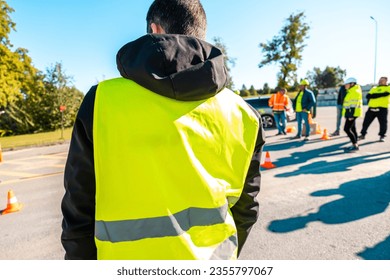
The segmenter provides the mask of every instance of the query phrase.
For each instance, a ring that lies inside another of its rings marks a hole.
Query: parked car
[[[262,119],[263,127],[266,128],[276,127],[274,116],[272,109],[269,107],[268,103],[270,96],[263,96],[259,97],[255,97],[249,98],[244,99],[245,101],[258,111],[261,115]],[[290,122],[295,120],[296,119],[296,115],[293,109],[292,108],[292,104],[289,104],[289,110],[286,111],[287,121]]]

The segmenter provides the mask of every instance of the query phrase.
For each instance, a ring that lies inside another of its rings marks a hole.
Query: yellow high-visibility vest
[[[362,91],[360,85],[357,85],[357,84],[352,87],[348,89],[343,103],[342,115],[345,116],[345,112],[349,109],[354,108],[354,117],[360,117],[362,114],[363,103],[362,100]]]
[[[390,96],[383,96],[385,97],[374,98],[369,100],[368,105],[371,108],[376,108],[380,107],[384,108],[388,108],[390,100]],[[378,87],[374,87],[370,90],[369,94],[373,95],[382,93],[386,92],[390,92],[390,86],[376,86]]]
[[[298,112],[302,112],[303,108],[302,110],[302,100],[304,92],[305,91],[300,91],[302,92],[299,92],[297,97],[295,98],[297,98],[295,111]]]
[[[97,248],[98,259],[237,259],[237,233],[230,209],[240,197],[255,145],[260,122],[241,97],[226,88],[210,99],[197,101],[178,101],[156,94],[127,79],[119,78],[99,83],[95,97],[93,131],[96,188],[95,241]]]

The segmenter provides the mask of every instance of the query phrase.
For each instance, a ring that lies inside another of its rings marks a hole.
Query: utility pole
[[[374,69],[374,85],[376,82],[376,72],[377,56],[377,41],[378,27],[377,20],[372,16],[369,17],[375,22],[375,52]]]

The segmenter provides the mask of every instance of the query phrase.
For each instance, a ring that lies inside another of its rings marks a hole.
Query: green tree
[[[14,11],[11,7],[9,7],[5,1],[0,0],[0,106],[4,107],[15,102],[23,97],[20,89],[24,86],[23,84],[29,82],[36,73],[37,71],[32,65],[26,49],[19,48],[14,51],[10,50],[13,47],[9,39],[9,35],[12,30],[15,30],[15,24],[8,15]]]
[[[9,6],[7,4],[4,0],[0,0],[0,44],[8,46],[10,45],[9,36],[11,30],[15,30],[15,24],[11,19],[9,15],[11,13],[15,11]]]
[[[32,120],[27,111],[22,108],[21,104],[34,86],[37,81],[38,70],[32,66],[32,61],[28,54],[28,50],[21,48],[17,48],[14,52],[12,49],[13,46],[9,39],[9,35],[12,30],[15,31],[15,24],[8,15],[14,11],[5,1],[0,0],[0,106],[4,112],[0,118],[0,131],[1,135],[8,133],[15,133],[28,131],[32,124]]]
[[[231,73],[231,67],[234,67],[235,65],[235,60],[237,59],[229,57],[227,51],[228,50],[226,46],[220,37],[213,37],[214,45],[220,49],[224,55],[224,63],[228,73],[228,79],[227,88],[232,89],[234,88],[234,85]]]
[[[40,131],[47,131],[57,129],[61,127],[68,127],[73,125],[76,114],[83,98],[83,94],[74,87],[71,82],[71,78],[65,74],[60,63],[57,63],[44,74],[33,66],[27,50],[23,48],[18,48],[14,51],[12,50],[13,46],[9,39],[10,32],[15,29],[15,24],[8,15],[14,11],[4,0],[0,0],[0,136],[7,135],[30,133]],[[66,110],[61,113],[59,108],[60,104],[66,106]]]
[[[278,82],[277,86],[287,88],[289,84],[293,84],[297,79],[296,72],[302,60],[302,53],[305,46],[304,41],[308,38],[309,26],[305,21],[305,16],[304,12],[300,12],[297,14],[291,14],[286,20],[285,24],[280,31],[278,35],[273,37],[272,41],[265,43],[260,43],[259,47],[260,47],[265,56],[258,66],[261,68],[269,64],[274,63],[280,65],[280,71],[277,75]]]
[[[13,103],[9,103],[5,109],[6,113],[1,116],[0,121],[0,125],[2,128],[3,135],[25,134],[46,131],[50,131],[64,127],[71,127],[74,123],[77,112],[84,96],[81,92],[71,85],[70,78],[63,72],[61,64],[58,63],[45,71],[48,73],[38,72],[27,89],[21,88],[24,97]],[[62,113],[60,110],[60,105],[67,107]]]
[[[57,62],[56,64],[46,69],[46,74],[43,81],[45,89],[44,94],[44,98],[47,100],[45,104],[44,112],[46,112],[45,117],[40,117],[44,119],[44,121],[39,127],[43,130],[53,130],[65,127],[71,127],[73,124],[79,107],[84,96],[82,92],[76,89],[72,84],[72,77],[67,75],[63,69],[62,64]],[[66,109],[61,112],[60,107]]]
[[[263,94],[270,94],[271,93],[271,89],[268,84],[269,83],[265,83],[263,86],[263,91],[262,89]]]
[[[245,97],[247,97],[251,95],[250,91],[248,90],[244,84],[243,83],[242,88],[240,91],[240,96]]]
[[[252,84],[249,90],[251,96],[257,96],[258,95],[257,91],[254,87]]]
[[[34,132],[36,127],[35,121],[40,118],[34,117],[35,107],[40,106],[47,101],[44,99],[37,99],[38,93],[43,92],[44,90],[42,73],[38,72],[32,77],[26,80],[19,89],[23,97],[14,102],[8,104],[5,108],[5,113],[0,119],[0,124],[3,130],[3,133],[8,135],[17,134],[25,134]],[[39,108],[37,111],[39,112]]]
[[[338,66],[339,67],[334,67],[326,66],[324,70],[322,70],[318,67],[314,67],[312,71],[308,71],[306,76],[307,76],[310,83],[314,87],[319,89],[326,88],[335,87],[341,84],[344,79],[346,75],[346,70],[342,69]]]

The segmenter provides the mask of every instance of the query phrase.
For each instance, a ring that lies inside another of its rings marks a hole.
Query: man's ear
[[[153,34],[166,34],[165,30],[159,25],[154,23],[150,23],[152,24],[150,26]]]

